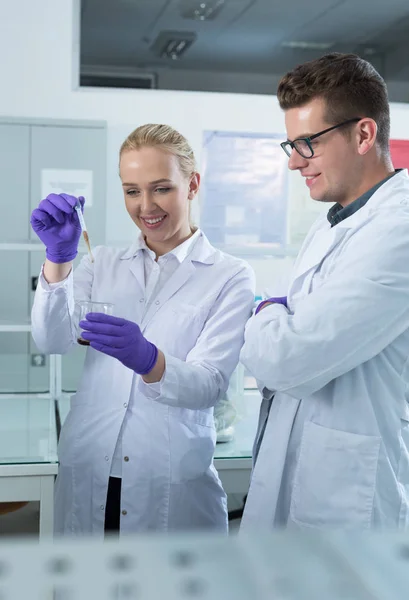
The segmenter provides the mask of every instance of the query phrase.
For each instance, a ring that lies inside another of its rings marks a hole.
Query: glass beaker
[[[85,301],[77,301],[75,304],[75,331],[77,339],[78,344],[85,346],[89,346],[90,342],[86,340],[81,337],[81,329],[79,325],[81,320],[86,319],[86,315],[91,312],[101,313],[109,315],[112,315],[113,313],[114,304],[110,303],[103,302]]]

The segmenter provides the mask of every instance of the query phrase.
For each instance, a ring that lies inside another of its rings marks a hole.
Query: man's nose
[[[293,148],[288,162],[288,168],[291,170],[295,170],[299,169],[304,168],[308,165],[308,159],[307,159],[303,157]]]

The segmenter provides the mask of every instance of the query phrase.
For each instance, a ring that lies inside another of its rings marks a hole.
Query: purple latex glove
[[[91,347],[110,356],[116,358],[126,366],[135,372],[141,375],[149,373],[156,364],[158,355],[158,350],[155,345],[148,341],[143,335],[139,327],[136,323],[124,319],[101,313],[88,313],[85,320],[80,321],[80,326],[83,331],[80,336],[86,340],[90,341]]]
[[[78,245],[81,234],[81,228],[75,207],[79,201],[83,209],[85,201],[83,197],[77,198],[67,194],[49,194],[47,198],[41,201],[37,209],[33,210],[30,221],[34,231],[46,247],[46,256],[51,262],[59,264],[71,261],[76,257],[78,249]]]
[[[272,303],[277,304],[281,304],[288,308],[287,305],[287,297],[278,297],[274,298],[270,298],[263,301],[259,304],[255,312],[256,315],[265,305]]]

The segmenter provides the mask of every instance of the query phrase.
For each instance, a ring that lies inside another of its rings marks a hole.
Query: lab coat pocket
[[[161,335],[163,339],[163,349],[173,356],[182,360],[185,360],[188,354],[196,344],[199,336],[204,326],[206,318],[206,312],[204,308],[185,304],[181,304],[172,308],[168,315],[170,322],[161,324]]]
[[[369,528],[371,524],[372,512],[379,454],[381,441],[380,437],[357,434],[327,428],[308,421],[304,427],[298,463],[296,470],[290,509],[290,521],[310,527],[345,528]]]
[[[189,419],[177,413],[173,409],[169,411],[169,435],[171,470],[171,483],[179,483],[200,478],[204,475],[211,465],[216,441],[216,434],[214,425],[200,424],[194,420]]]

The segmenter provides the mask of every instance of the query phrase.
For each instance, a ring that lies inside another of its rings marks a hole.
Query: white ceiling
[[[409,0],[389,0],[385,2],[374,0],[226,0],[215,20],[201,21],[182,18],[182,8],[200,3],[200,0],[83,0],[81,20],[81,61],[83,65],[103,67],[142,68],[168,67],[174,69],[185,69],[272,74],[282,74],[297,64],[331,51],[355,52],[371,61],[387,80],[405,81],[409,76],[409,58],[407,50],[409,37]],[[167,30],[196,33],[197,38],[183,57],[176,61],[157,57],[150,47],[159,33]],[[284,47],[282,43],[295,42],[334,43],[330,49],[297,49]],[[202,2],[216,2],[216,0],[202,0]]]

